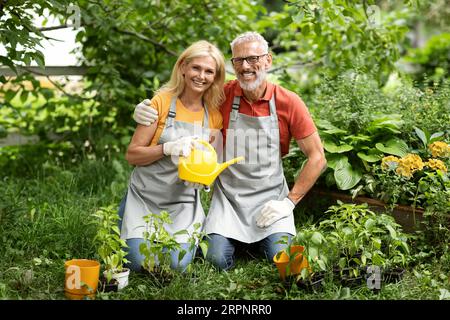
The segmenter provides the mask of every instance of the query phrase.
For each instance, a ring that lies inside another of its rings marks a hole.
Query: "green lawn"
[[[25,170],[23,174],[3,175],[0,181],[0,232],[2,244],[0,249],[0,299],[64,299],[64,261],[74,258],[98,259],[93,239],[97,229],[92,214],[102,206],[119,203],[126,186],[130,168],[124,160],[116,161],[85,160],[80,163],[65,168],[47,163],[34,170]],[[413,247],[413,254],[417,258],[400,283],[384,285],[379,293],[374,293],[365,286],[357,288],[343,288],[327,274],[326,284],[320,292],[307,292],[295,286],[282,285],[275,266],[261,259],[253,259],[247,255],[239,256],[236,267],[228,272],[218,272],[209,263],[198,257],[191,266],[191,270],[184,274],[174,274],[170,282],[165,283],[153,276],[141,274],[131,274],[129,286],[119,293],[98,294],[96,299],[268,299],[272,300],[295,299],[429,299],[448,298],[450,289],[449,276],[450,257],[437,258]],[[300,207],[296,213],[297,228],[313,220],[312,212],[308,220],[308,210]],[[208,204],[208,194],[202,194],[204,205]]]

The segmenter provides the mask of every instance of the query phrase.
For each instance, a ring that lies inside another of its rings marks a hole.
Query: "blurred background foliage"
[[[206,39],[216,44],[224,53],[227,59],[231,57],[229,43],[236,35],[249,30],[259,31],[268,39],[275,59],[270,79],[299,94],[308,105],[314,118],[332,121],[341,128],[355,133],[371,120],[369,116],[373,110],[402,114],[407,127],[402,132],[402,139],[415,140],[410,130],[416,122],[432,131],[448,129],[448,85],[450,52],[449,47],[450,12],[446,0],[424,1],[370,1],[326,0],[292,1],[230,0],[224,1],[190,0],[165,1],[105,0],[56,1],[50,0],[22,1],[2,0],[0,4],[0,42],[6,49],[6,55],[0,55],[0,63],[18,73],[15,77],[0,77],[0,138],[12,133],[39,136],[39,141],[22,147],[12,146],[0,148],[2,172],[8,174],[16,167],[11,163],[35,155],[36,165],[51,158],[67,165],[84,157],[106,159],[123,154],[135,127],[132,114],[135,105],[152,94],[168,77],[178,54],[193,41]],[[38,72],[27,72],[26,67],[34,63],[44,69],[52,61],[45,61],[40,45],[47,38],[45,25],[35,25],[35,16],[57,17],[62,27],[70,27],[73,12],[66,10],[74,4],[80,11],[80,26],[76,29],[76,40],[82,57],[79,64],[88,70],[77,91],[69,90],[65,84],[49,78],[50,85],[44,85],[36,77]],[[233,78],[232,69],[228,63],[228,78]],[[434,114],[438,118],[426,118],[423,113]],[[432,88],[433,95],[426,94],[428,88]],[[431,110],[424,105],[436,105]]]

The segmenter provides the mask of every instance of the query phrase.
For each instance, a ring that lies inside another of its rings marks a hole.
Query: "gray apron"
[[[173,223],[163,225],[170,234],[186,229],[191,234],[194,229],[193,224],[198,223],[203,224],[205,216],[200,200],[200,194],[198,190],[186,187],[178,177],[178,162],[174,162],[170,155],[165,157],[147,166],[136,166],[132,172],[128,189],[121,234],[121,239],[143,238],[143,231],[153,232],[154,230],[147,230],[144,222],[143,217],[151,213],[158,214],[162,211],[167,211]],[[175,120],[177,97],[172,97],[170,108],[164,129],[158,142],[160,144],[178,139],[184,136],[196,135],[208,141],[209,137],[208,112],[205,105],[204,112],[203,128],[190,123]],[[189,235],[179,235],[175,238],[179,243],[187,242]]]
[[[265,204],[270,200],[281,200],[287,196],[289,191],[284,175],[281,158],[279,129],[275,103],[274,94],[269,102],[270,108],[270,116],[254,117],[239,113],[240,96],[234,98],[227,133],[225,149],[225,160],[246,154],[243,162],[232,165],[222,172],[216,180],[210,209],[205,222],[205,232],[209,234],[214,233],[246,243],[251,243],[259,241],[274,233],[283,232],[295,235],[296,233],[293,215],[283,218],[266,228],[259,228],[256,224],[256,220]]]

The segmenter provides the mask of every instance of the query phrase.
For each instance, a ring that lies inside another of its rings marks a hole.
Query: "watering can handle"
[[[215,148],[214,150],[214,146],[213,148],[212,145],[205,140],[201,139],[195,141],[207,147],[208,150],[214,154],[216,153]]]

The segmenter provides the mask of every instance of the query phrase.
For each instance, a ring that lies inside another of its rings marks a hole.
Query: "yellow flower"
[[[383,170],[387,170],[393,166],[396,165],[394,166],[398,165],[399,160],[400,159],[394,156],[386,156],[388,157],[384,157],[382,160],[381,166]]]
[[[440,170],[446,172],[447,172],[447,168],[444,163],[444,162],[438,159],[429,159],[429,161],[424,164],[430,168],[430,169],[435,170]]]
[[[450,145],[447,144],[447,143],[440,141],[436,141],[428,146],[428,147],[431,152],[433,157],[445,157],[450,156]]]
[[[396,170],[396,173],[403,176],[407,177],[411,177],[413,173],[419,170],[423,170],[424,164],[422,160],[419,155],[413,154],[409,154],[404,157],[400,159],[399,158],[398,166]]]
[[[409,167],[403,166],[399,166],[398,168],[397,166],[396,172],[397,174],[408,178],[412,177],[412,173]]]

